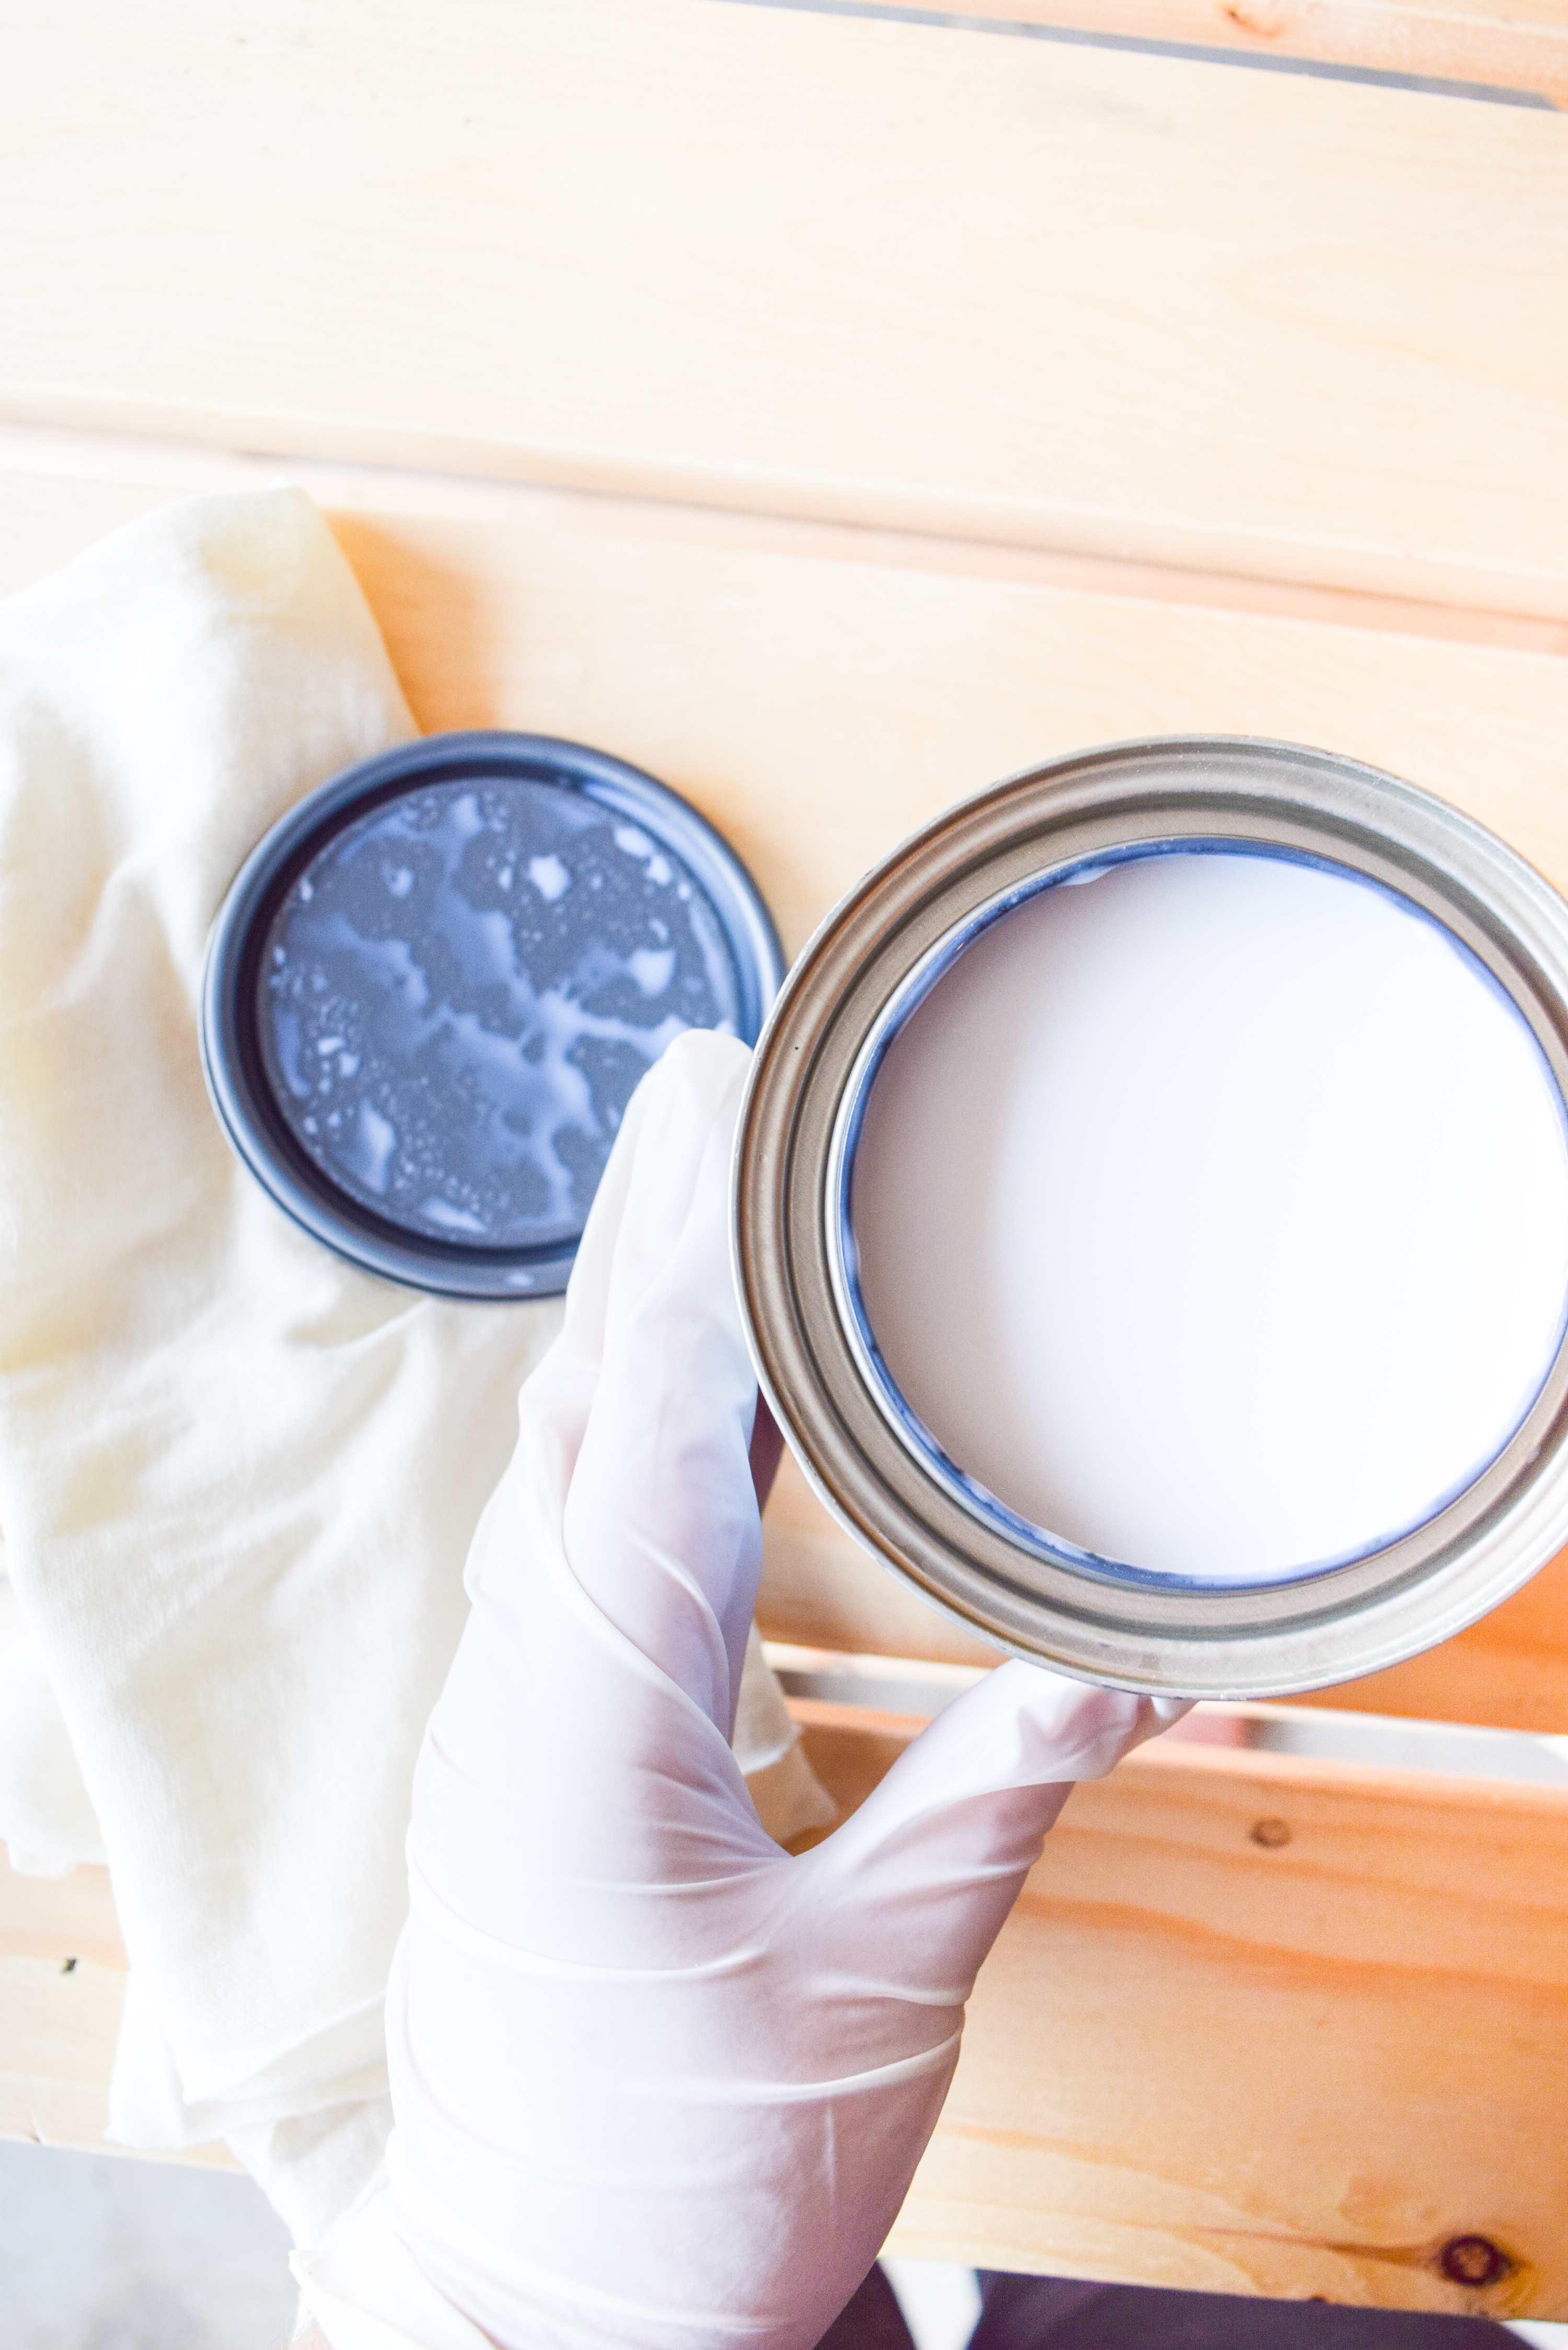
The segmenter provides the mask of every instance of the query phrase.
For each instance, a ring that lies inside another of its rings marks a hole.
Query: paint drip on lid
[[[219,922],[210,960],[203,1042],[213,1091],[232,1139],[282,1206],[330,1244],[376,1271],[457,1295],[543,1295],[561,1288],[628,1097],[646,1069],[683,1030],[710,1028],[753,1041],[781,972],[778,943],[754,886],[722,839],[676,795],[604,754],[540,737],[436,736],[337,778],[291,815],[247,866]]]

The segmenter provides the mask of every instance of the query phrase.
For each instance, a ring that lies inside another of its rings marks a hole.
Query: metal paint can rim
[[[897,848],[828,915],[791,972],[758,1045],[735,1147],[733,1240],[738,1288],[758,1378],[809,1480],[837,1522],[931,1605],[995,1647],[1085,1678],[1157,1692],[1244,1699],[1328,1685],[1378,1669],[1444,1639],[1501,1602],[1568,1541],[1568,1344],[1513,1437],[1487,1469],[1421,1525],[1383,1547],[1284,1585],[1195,1589],[1099,1575],[1086,1555],[1012,1535],[930,1474],[870,1381],[846,1302],[836,1214],[853,1091],[894,1003],[960,926],[1012,892],[1014,902],[1073,868],[1206,844],[1323,862],[1379,884],[1444,926],[1506,993],[1532,1031],[1560,1095],[1568,1102],[1568,903],[1519,855],[1456,808],[1397,778],[1335,754],[1243,736],[1156,738],[1077,754],[1009,780],[944,813]]]

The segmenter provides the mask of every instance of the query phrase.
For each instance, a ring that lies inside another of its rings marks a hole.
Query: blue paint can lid
[[[519,1300],[563,1290],[600,1175],[634,1085],[678,1033],[716,1028],[754,1044],[783,973],[782,948],[760,892],[732,848],[685,800],[636,768],[597,751],[549,737],[479,731],[431,737],[364,761],[306,795],[256,847],[226,896],[209,944],[201,1020],[202,1057],[212,1097],[232,1146],[279,1206],[316,1238],[369,1272],[453,1298]]]

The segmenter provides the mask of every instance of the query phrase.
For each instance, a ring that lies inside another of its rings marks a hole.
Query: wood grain
[[[11,1870],[0,1845],[0,2137],[102,2153],[129,2153],[107,2137],[109,2081],[125,1992],[127,1960],[117,1924],[107,1869],[84,1866],[57,1879],[21,1876]],[[210,2145],[151,2158],[192,2161],[220,2168],[236,2167],[225,2147]]]
[[[13,1955],[0,1939],[0,2137],[105,2151],[109,2076],[124,1993],[124,1973],[87,1958],[67,1973],[63,1961]]]
[[[1291,580],[912,529],[842,524],[689,502],[375,463],[230,449],[116,432],[72,430],[0,420],[0,474],[48,484],[56,506],[74,484],[88,508],[109,513],[118,498],[127,518],[164,496],[259,489],[286,478],[305,487],[323,509],[339,515],[415,516],[502,531],[528,531],[545,522],[620,538],[649,538],[785,557],[972,577],[1529,651],[1568,653],[1568,620]]]
[[[337,509],[333,515],[421,726],[518,725],[593,740],[648,767],[692,798],[731,837],[757,874],[790,946],[798,946],[839,894],[911,828],[968,793],[1061,752],[1131,735],[1209,729],[1316,742],[1387,767],[1468,808],[1562,883],[1568,882],[1568,807],[1557,785],[1568,710],[1568,661],[1559,654],[1295,619],[1137,594],[774,547],[740,519],[691,537],[657,508],[562,496],[525,503],[499,523],[398,510]],[[19,586],[160,499],[152,484],[0,475],[0,588]]]
[[[1560,105],[1568,102],[1568,16],[1560,0],[1508,0],[1501,6],[1484,0],[948,0],[950,13],[1060,28],[1075,33],[1191,44],[1266,62],[1287,59],[1546,94]],[[874,5],[898,5],[898,0],[874,0]]]
[[[1568,2252],[1560,2219],[1568,2185],[1568,1797],[1246,1754],[1153,1747],[1073,1796],[975,1988],[955,2084],[888,2250],[1017,2269],[1196,2289],[1499,2315],[1568,2315]],[[857,1730],[849,1710],[813,1707],[805,1737],[815,1767],[845,1802],[859,1801],[905,1742],[896,1721]],[[1511,2266],[1490,2290],[1469,2292],[1443,2275],[1444,2246],[1475,2233],[1496,2244]]]
[[[582,0],[570,10],[462,0],[435,26],[416,0],[383,0],[371,38],[352,0],[164,0],[132,18],[106,0],[31,16],[0,83],[0,412],[11,418],[621,490],[1563,617],[1568,613],[1568,116],[1172,57],[986,36],[940,13],[929,23],[681,0]]]
[[[87,1960],[101,1971],[124,1974],[128,1962],[119,1932],[107,1867],[83,1866],[59,1877],[41,1877],[15,1872],[6,1863],[4,1846],[0,1844],[0,1949],[6,1956],[46,1963],[62,1972]]]
[[[1074,1796],[977,1984],[955,2085],[888,2248],[918,2256],[1139,2282],[1488,2314],[1568,2315],[1568,2249],[1560,2222],[1568,2178],[1568,1796],[1542,1789],[1441,1780],[1211,1748],[1155,1746]],[[123,1976],[105,1934],[108,1882],[100,1870],[61,1880],[8,1878],[0,1869],[0,2135],[100,2147]],[[864,1799],[919,1726],[913,1719],[796,1700],[813,1764],[846,1810]],[[1480,2233],[1510,2264],[1490,2290],[1467,2292],[1442,2274],[1444,2246]]]
[[[1383,1672],[1342,1682],[1287,1702],[1427,1721],[1506,1728],[1559,1736],[1568,1735],[1568,1554],[1561,1554],[1495,1612],[1446,1642]],[[758,1616],[765,1638],[805,1647],[969,1664],[994,1662],[994,1654],[860,1551],[818,1505],[793,1462],[785,1462],[765,1523],[766,1547]]]
[[[1551,1562],[1533,1580],[1495,1611],[1453,1639],[1391,1669],[1294,1701],[1425,1720],[1491,1724],[1561,1736],[1568,1733],[1568,1555],[1565,1552]]]

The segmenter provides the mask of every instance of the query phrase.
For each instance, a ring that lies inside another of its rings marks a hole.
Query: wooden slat
[[[1568,1797],[1551,1790],[1420,1778],[1207,1747],[1155,1747],[1073,1797],[975,1989],[956,2084],[889,2245],[893,2251],[988,2265],[1210,2290],[1500,2314],[1568,2314]],[[106,1946],[103,1871],[60,1880],[0,1879],[0,2133],[67,2145],[99,2145],[123,1977]],[[909,1720],[800,1701],[812,1762],[847,1807],[864,1798],[917,1727]],[[1443,2274],[1444,2248],[1479,2234],[1510,2262],[1490,2290],[1469,2292]]]
[[[1561,748],[1568,718],[1568,660],[1480,647],[1314,629],[1169,604],[825,561],[553,526],[524,535],[431,522],[338,515],[334,526],[366,588],[421,724],[532,723],[615,744],[690,794],[726,832],[756,872],[793,950],[867,867],[952,800],[1070,747],[1150,733],[1214,729],[1325,743],[1428,785],[1502,834],[1559,884],[1568,884],[1568,798],[1561,790]]]
[[[1428,1721],[1503,1727],[1568,1736],[1568,1555],[1565,1552],[1490,1616],[1443,1644],[1379,1674],[1345,1681],[1293,1701]],[[882,1569],[838,1530],[813,1497],[794,1463],[785,1461],[765,1521],[767,1542],[759,1617],[765,1638],[811,1648],[977,1664],[993,1661],[993,1654]]]
[[[84,1866],[59,1878],[39,1878],[13,1873],[0,1845],[0,2137],[99,2152],[127,2152],[106,2137],[109,2079],[124,1998],[127,1965],[106,1868]],[[233,2168],[233,2158],[222,2146],[188,2148],[180,2159]]]
[[[1458,1637],[1398,1666],[1303,1699],[1300,1702],[1436,1721],[1501,1725],[1561,1736],[1568,1733],[1568,1553],[1563,1553],[1504,1605]]]
[[[1039,579],[898,564],[781,528],[571,495],[466,492],[444,513],[440,487],[387,477],[358,485],[364,503],[334,516],[422,725],[517,724],[597,742],[648,767],[691,796],[734,840],[757,874],[793,948],[843,889],[918,821],[1008,771],[1085,743],[1190,727],[1313,738],[1403,773],[1469,807],[1568,885],[1568,799],[1561,789],[1562,745],[1568,738],[1568,660],[1544,652],[1300,620],[1136,594],[1082,589]],[[767,1635],[812,1646],[982,1661],[987,1652],[888,1575],[839,1533],[787,1462],[770,1506],[761,1616]],[[1443,1719],[1568,1732],[1568,1562],[1558,1562],[1495,1616],[1432,1655],[1326,1700]],[[0,590],[21,585],[164,494],[156,483],[24,475],[0,473]],[[168,458],[169,491],[207,477]]]
[[[1568,2316],[1568,1796],[1237,1753],[1156,1746],[1073,1796],[975,1988],[957,2079],[888,2250],[1013,2269],[1205,2290],[1500,2315]],[[905,1742],[898,1725],[859,1726],[849,1710],[814,1706],[805,1737],[815,1767],[846,1802],[859,1801]],[[1470,2292],[1444,2275],[1444,2248],[1479,2234],[1510,2262],[1491,2288]]]
[[[370,21],[350,0],[162,0],[132,16],[106,0],[32,15],[0,81],[0,413],[16,418],[619,489],[1548,614],[1567,615],[1568,116],[1333,80],[981,34],[940,11],[922,23],[697,0],[581,0],[571,9],[462,0],[433,28],[419,0],[388,0]]]
[[[0,1950],[5,1956],[45,1964],[65,1974],[87,1960],[101,1972],[124,1974],[128,1963],[119,1929],[107,1867],[80,1866],[59,1877],[45,1878],[14,1872],[6,1864],[4,1846],[0,1844]]]
[[[124,1974],[84,1959],[67,1975],[61,1961],[12,1956],[0,1942],[0,2137],[28,2139],[40,2144],[105,2151],[109,2076],[124,1993]]]
[[[757,1615],[763,1638],[826,1650],[987,1665],[996,1661],[995,1651],[940,1613],[846,1536],[815,1498],[793,1458],[785,1453],[763,1521],[764,1557]]]
[[[908,831],[963,795],[1059,752],[1135,734],[1209,729],[1314,741],[1388,767],[1463,806],[1568,886],[1568,808],[1558,780],[1568,709],[1568,659],[1556,652],[1354,625],[1357,598],[1344,598],[1345,621],[1315,624],[1158,593],[1160,574],[1138,573],[1134,592],[891,558],[884,542],[848,555],[845,542],[714,515],[698,531],[656,504],[567,495],[512,495],[449,514],[393,473],[372,478],[372,496],[332,514],[421,725],[529,725],[598,742],[648,765],[702,806],[753,864],[791,946],[797,946],[837,896]],[[203,480],[170,455],[165,485],[0,473],[0,591],[24,585],[113,525]]]
[[[1314,63],[1546,95],[1560,106],[1568,102],[1568,11],[1560,0],[948,0],[948,13],[1106,36],[1190,44],[1253,60]],[[873,0],[875,5],[899,6],[902,0]]]
[[[54,1880],[20,1876],[11,1870],[0,1846],[0,2137],[102,2150],[107,2122],[109,2082],[125,1990],[126,1959],[117,1926],[107,1869],[85,1866]]]
[[[283,478],[300,483],[324,509],[338,515],[414,516],[526,534],[548,517],[586,532],[936,575],[985,578],[1056,589],[1519,650],[1568,654],[1568,620],[1286,580],[909,529],[838,524],[639,495],[557,488],[512,480],[211,446],[146,436],[0,421],[0,475],[49,485],[50,516],[75,487],[86,511],[108,528],[122,503],[125,518],[147,509],[160,494],[263,488]]]

